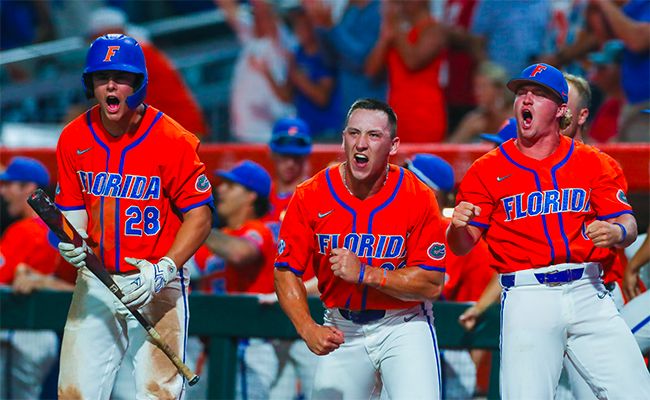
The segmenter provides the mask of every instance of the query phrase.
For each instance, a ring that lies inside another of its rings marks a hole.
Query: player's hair
[[[568,89],[575,88],[579,95],[580,100],[579,109],[590,108],[592,99],[592,95],[590,87],[588,82],[584,78],[571,74],[567,73],[563,73],[564,77],[567,83],[572,86]]]
[[[363,98],[355,101],[350,108],[347,114],[345,122],[345,126],[347,126],[351,115],[355,110],[360,109],[381,111],[385,113],[387,116],[389,124],[391,139],[397,137],[397,117],[393,109],[386,103],[379,100],[374,99],[370,98]]]
[[[255,214],[257,218],[260,218],[267,214],[270,209],[270,202],[268,196],[261,196],[258,194],[254,202],[253,203],[253,207]]]

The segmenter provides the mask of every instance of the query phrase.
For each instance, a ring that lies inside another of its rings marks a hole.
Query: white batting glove
[[[168,257],[163,257],[155,264],[143,259],[138,259],[129,257],[125,257],[125,261],[129,264],[137,267],[140,271],[139,275],[132,284],[136,287],[121,299],[124,304],[129,308],[141,308],[150,302],[155,294],[159,292],[170,282],[177,276],[177,268],[173,260]]]
[[[59,252],[64,259],[69,263],[75,267],[80,268],[86,266],[85,260],[87,256],[86,251],[91,251],[87,245],[85,241],[88,237],[87,233],[83,230],[78,230],[79,234],[81,235],[84,240],[82,246],[76,247],[73,243],[59,242],[58,246]]]

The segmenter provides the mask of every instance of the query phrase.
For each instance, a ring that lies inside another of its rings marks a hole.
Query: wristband
[[[383,273],[383,277],[381,281],[380,282],[379,287],[384,287],[386,283],[387,279],[387,274],[388,270],[386,269],[384,269]]]
[[[622,232],[622,237],[620,241],[617,243],[621,243],[625,241],[627,234],[626,228],[621,223],[615,222],[612,224],[617,225],[621,228]]]
[[[365,263],[361,263],[360,266],[360,268],[358,280],[357,284],[362,284],[365,273],[366,264]]]

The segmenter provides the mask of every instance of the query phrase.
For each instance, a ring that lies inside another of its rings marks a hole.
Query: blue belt
[[[353,322],[357,324],[364,324],[372,322],[380,319],[384,317],[387,311],[383,310],[373,310],[353,311],[339,308],[338,310],[343,317],[344,318]]]
[[[551,286],[555,286],[581,279],[585,269],[583,268],[578,268],[574,269],[570,269],[561,271],[555,271],[543,273],[534,273],[536,280],[541,284],[545,284]],[[516,273],[511,275],[501,275],[501,283],[503,287],[509,288],[515,286],[515,279]]]

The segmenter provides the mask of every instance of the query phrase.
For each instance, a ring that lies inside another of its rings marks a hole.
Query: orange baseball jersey
[[[412,307],[418,302],[405,302],[366,285],[349,283],[333,275],[329,259],[332,248],[346,248],[353,252],[369,267],[391,270],[402,268],[421,268],[432,271],[444,272],[446,249],[444,242],[443,225],[434,193],[411,172],[391,164],[386,182],[379,192],[365,200],[361,200],[349,193],[338,171],[339,165],[323,170],[305,182],[299,185],[290,203],[282,223],[275,267],[290,270],[297,275],[302,275],[310,263],[317,277],[322,300],[327,307],[337,307],[355,310],[376,309],[399,309]]]
[[[197,153],[199,142],[197,138],[154,107],[148,106],[137,131],[116,138],[109,134],[101,124],[99,107],[95,106],[74,120],[64,128],[57,145],[58,185],[55,202],[61,210],[86,210],[89,217],[88,226],[89,242],[109,272],[124,272],[136,269],[123,261],[125,256],[145,259],[156,263],[169,249],[181,224],[180,214],[206,204],[213,208],[210,182],[205,175],[205,166],[199,159]]]
[[[480,213],[469,224],[485,229],[484,233],[492,255],[494,268],[501,274],[562,263],[601,262],[606,269],[610,267],[615,253],[610,248],[596,248],[586,234],[586,227],[596,219],[605,220],[627,213],[632,214],[623,189],[614,179],[615,173],[609,163],[602,158],[598,150],[561,135],[559,146],[553,154],[542,160],[535,160],[522,154],[511,139],[474,162],[461,183],[457,201],[467,201],[482,208]]]
[[[201,273],[201,281],[200,285],[201,291],[208,293],[240,293],[263,294],[274,293],[273,264],[276,252],[276,248],[272,233],[261,220],[251,220],[243,224],[240,228],[235,230],[224,228],[223,232],[229,235],[246,239],[256,247],[262,256],[260,261],[251,265],[229,265],[220,257],[211,252],[207,246],[203,245],[193,257]]]
[[[451,252],[447,253],[445,272],[445,281],[441,297],[442,300],[463,302],[474,301],[478,301],[481,295],[495,273],[490,266],[490,260],[491,256],[485,240],[481,239],[467,255],[463,256],[458,256]],[[446,219],[447,227],[450,221]]]
[[[59,257],[57,248],[58,240],[49,230],[46,224],[40,218],[25,218],[9,225],[0,240],[0,245],[2,252],[0,259],[0,284],[12,284],[17,266],[21,263],[25,263],[33,269],[43,274],[52,274],[56,271]]]
[[[270,203],[270,209],[266,216],[262,219],[265,221],[282,221],[290,200],[294,192],[289,192],[279,193],[273,188],[269,197]]]

